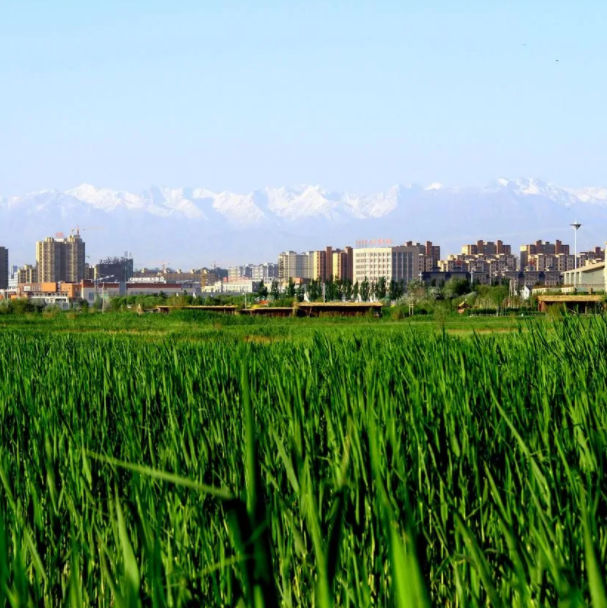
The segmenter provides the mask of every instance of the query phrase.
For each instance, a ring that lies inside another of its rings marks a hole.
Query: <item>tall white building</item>
[[[372,283],[383,277],[389,282],[390,280],[403,281],[407,284],[412,280],[419,278],[419,273],[424,270],[424,257],[417,246],[398,246],[392,247],[358,248],[353,250],[354,261],[353,266],[354,282],[362,283],[366,279]]]

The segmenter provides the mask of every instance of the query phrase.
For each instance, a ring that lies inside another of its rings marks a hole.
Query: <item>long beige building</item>
[[[398,246],[392,247],[357,248],[353,250],[353,277],[354,283],[361,283],[366,279],[372,283],[383,277],[389,282],[391,280],[408,282],[418,278],[420,273],[424,271],[424,257],[420,252],[418,246]]]
[[[85,279],[85,244],[79,234],[77,233],[66,238],[55,239],[50,237],[36,243],[36,257],[38,273],[38,282],[78,282]]]

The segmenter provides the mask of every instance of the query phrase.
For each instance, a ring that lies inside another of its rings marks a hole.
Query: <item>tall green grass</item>
[[[553,325],[533,324],[517,333],[463,338],[406,329],[378,333],[363,326],[348,333],[322,328],[308,341],[242,342],[218,339],[196,343],[168,338],[151,343],[120,334],[88,336],[5,330],[0,336],[0,606],[395,606],[502,607],[607,606],[604,575],[607,558],[607,322],[602,317],[586,322],[567,318]]]

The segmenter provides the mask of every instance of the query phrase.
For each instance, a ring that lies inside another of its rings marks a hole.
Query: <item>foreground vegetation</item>
[[[514,331],[456,336],[438,327],[425,332],[423,323],[354,321],[214,319],[183,314],[171,318],[102,315],[4,318],[0,324],[0,606],[195,606],[546,606],[607,606],[603,574],[606,565],[607,321],[603,318],[532,321],[503,320]],[[158,331],[162,324],[173,323],[174,332]]]

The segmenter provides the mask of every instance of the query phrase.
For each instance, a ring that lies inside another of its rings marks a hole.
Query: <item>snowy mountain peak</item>
[[[591,246],[604,242],[603,226],[607,225],[607,187],[565,188],[534,178],[509,179],[502,177],[482,188],[453,188],[436,182],[424,187],[417,185],[397,185],[377,193],[361,194],[328,190],[319,185],[302,184],[292,187],[265,187],[249,193],[215,192],[205,188],[150,187],[138,193],[97,187],[87,182],[65,192],[48,190],[17,197],[0,197],[0,244],[8,246],[15,264],[30,262],[34,259],[33,242],[51,234],[68,231],[75,226],[103,225],[108,230],[87,234],[87,250],[93,256],[110,255],[127,249],[134,252],[140,263],[163,259],[184,265],[242,263],[255,260],[270,261],[283,249],[310,250],[328,245],[341,246],[355,243],[357,239],[378,235],[393,238],[397,242],[430,239],[444,247],[445,252],[458,251],[462,243],[485,239],[503,238],[515,246],[531,238],[570,238],[570,225],[576,216],[583,225],[578,238]]]
[[[463,191],[458,188],[447,188],[437,181],[423,188],[415,185],[397,185],[385,191],[370,195],[327,191],[319,185],[302,184],[292,187],[267,187],[248,194],[239,194],[227,191],[219,193],[203,188],[185,188],[151,187],[138,194],[98,187],[85,183],[64,192],[49,190],[38,192],[24,196],[0,199],[0,209],[10,209],[24,206],[33,211],[57,207],[62,214],[79,207],[111,213],[135,212],[168,218],[185,218],[191,220],[208,220],[215,214],[228,221],[241,226],[274,218],[282,221],[293,222],[314,218],[322,218],[333,221],[344,221],[352,219],[379,218],[391,213],[410,197],[429,195],[441,197],[457,196]],[[540,197],[554,203],[568,207],[581,202],[607,207],[607,188],[593,187],[578,189],[564,188],[530,177],[511,179],[501,177],[477,192],[487,195],[499,192],[516,197]],[[475,189],[465,189],[469,194]]]

